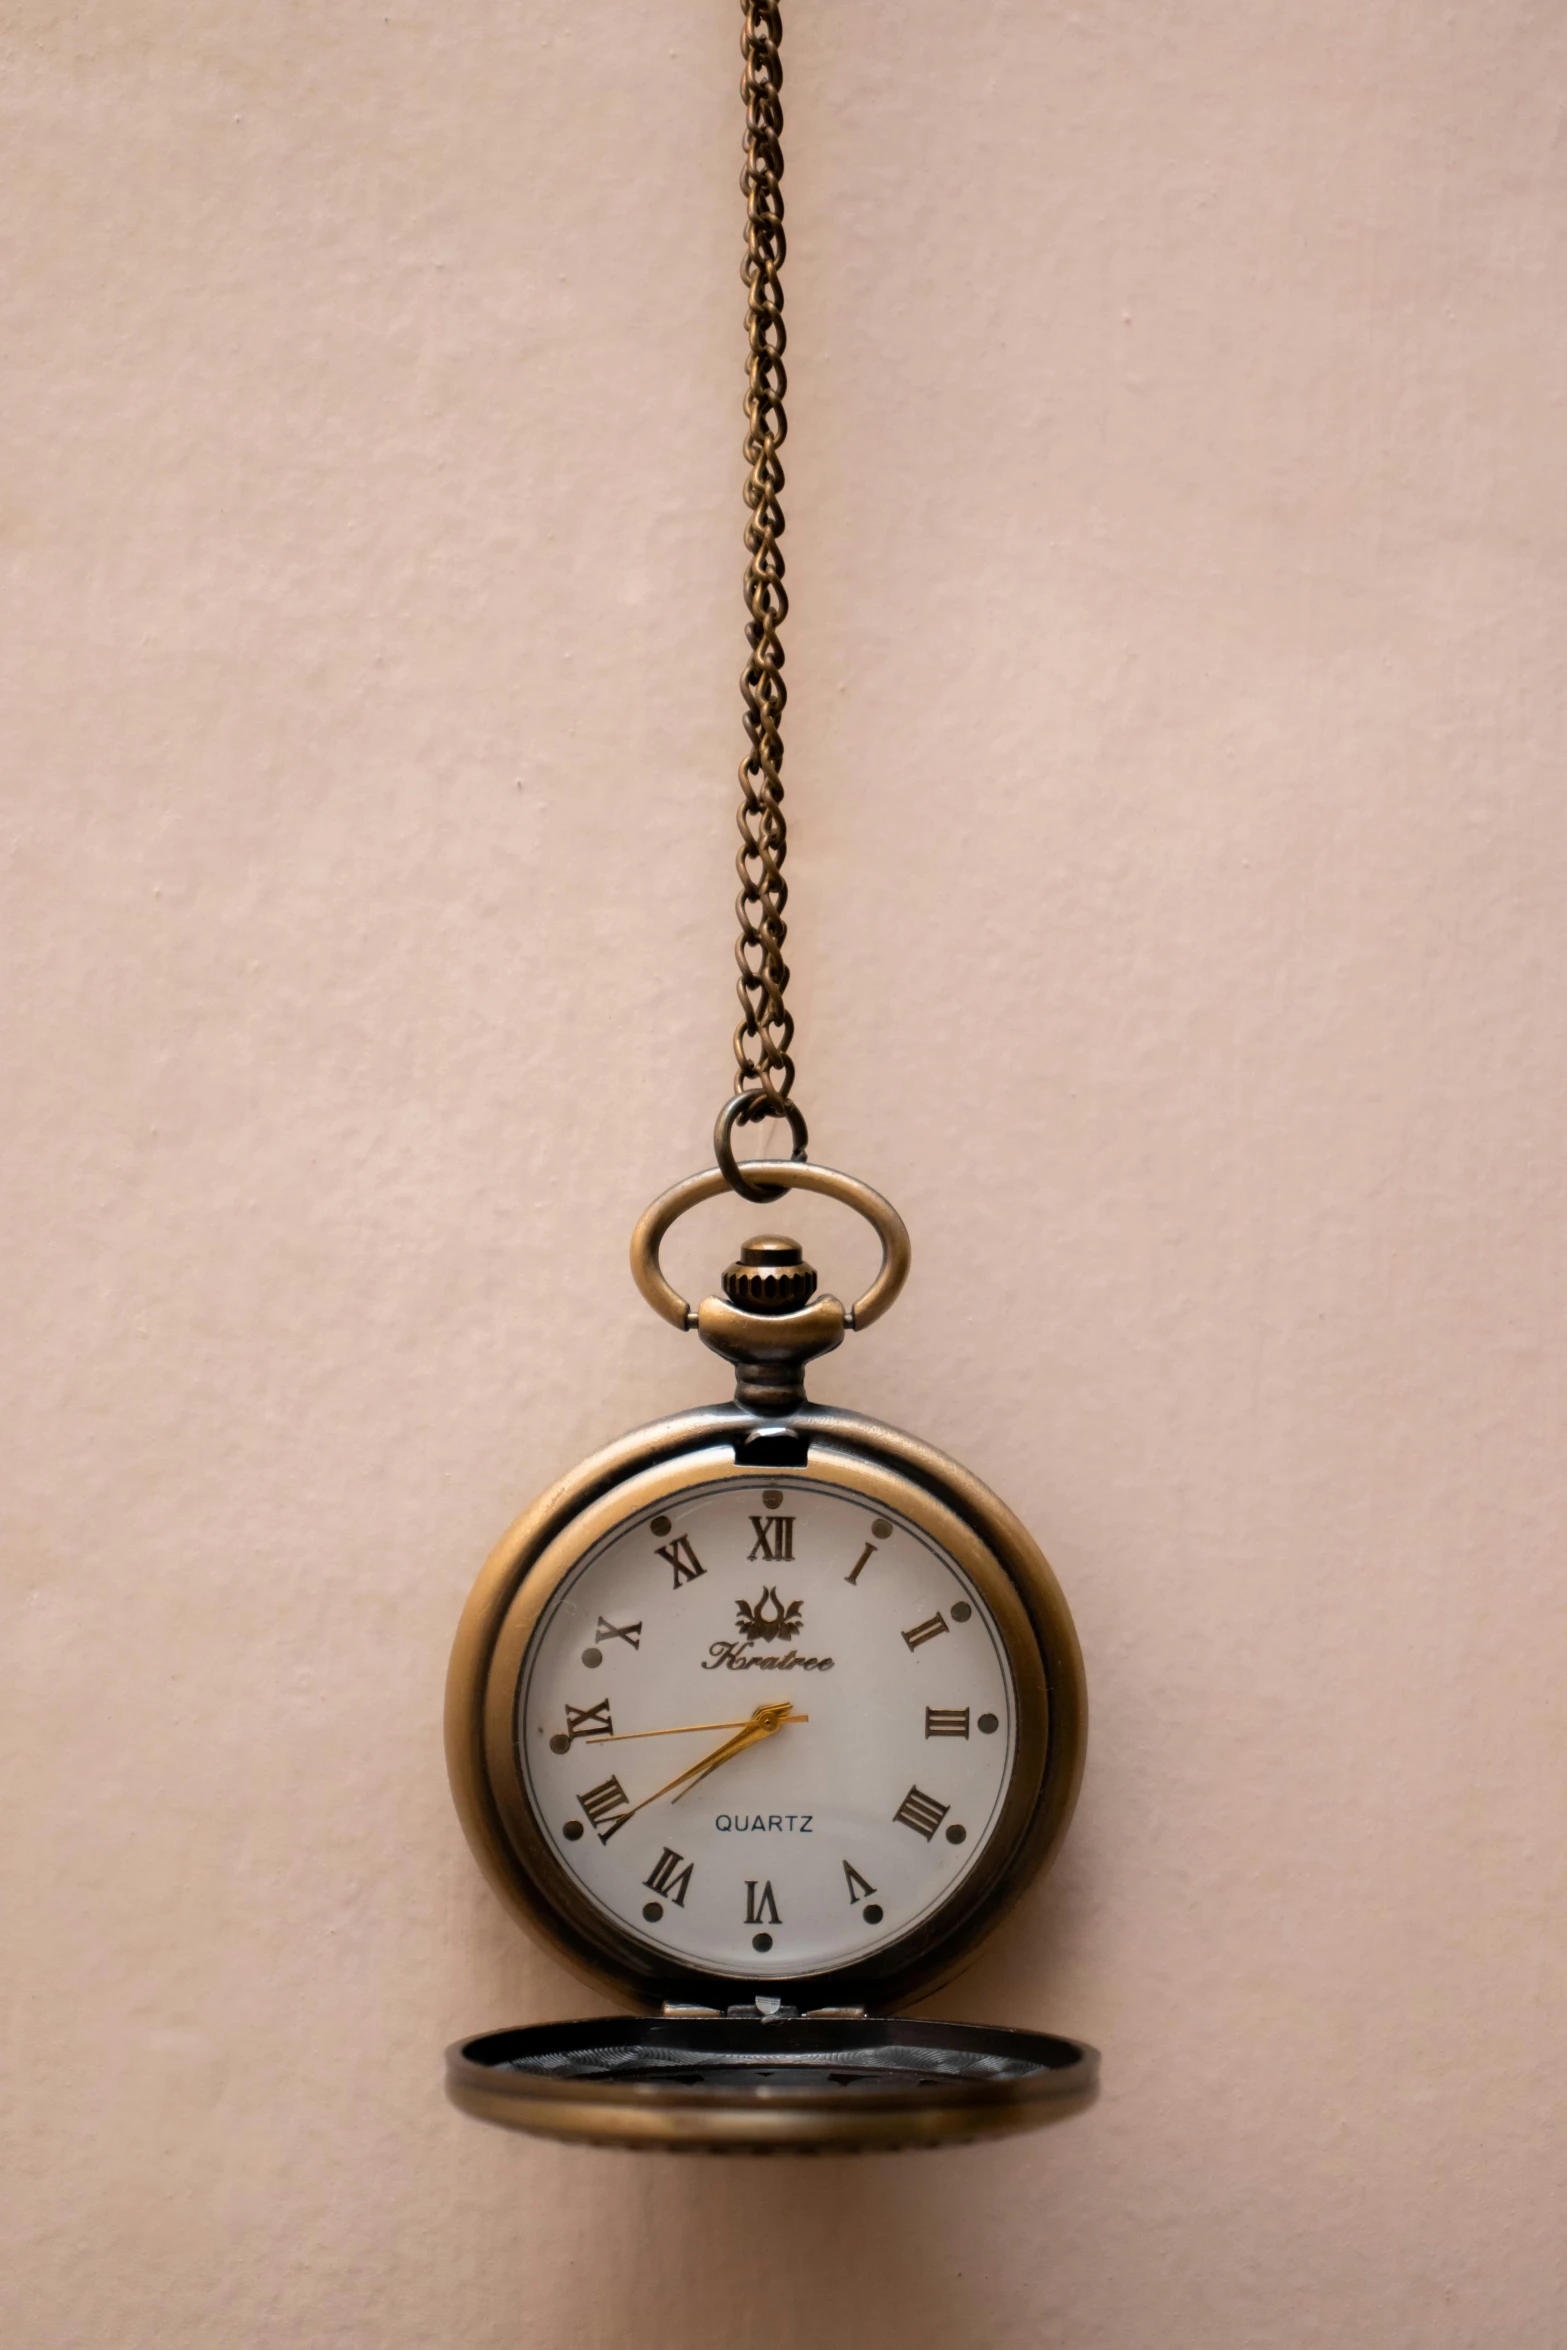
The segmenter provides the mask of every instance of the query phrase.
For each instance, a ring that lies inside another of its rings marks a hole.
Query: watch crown
[[[723,1290],[732,1303],[749,1312],[766,1315],[786,1313],[805,1305],[817,1287],[817,1271],[804,1260],[800,1244],[785,1236],[762,1235],[748,1240],[742,1247],[738,1261],[728,1267],[722,1277]]]

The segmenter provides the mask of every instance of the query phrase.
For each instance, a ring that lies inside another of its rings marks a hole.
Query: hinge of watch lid
[[[665,2019],[717,2019],[722,2016],[746,2020],[798,2020],[803,2012],[774,1995],[758,1994],[752,2002],[731,2005],[725,2011],[711,2006],[665,2000],[660,2012]],[[804,2020],[863,2020],[867,2011],[859,2005],[834,2005],[803,2011]]]

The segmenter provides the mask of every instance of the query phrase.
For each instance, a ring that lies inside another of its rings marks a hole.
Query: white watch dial
[[[1016,1695],[1002,1637],[976,1586],[946,1551],[909,1520],[846,1489],[782,1470],[695,1487],[625,1520],[564,1578],[529,1641],[515,1713],[516,1748],[529,1802],[551,1850],[589,1898],[621,1926],[672,1959],[733,1977],[787,1979],[850,1966],[902,1936],[952,1895],[996,1831],[1018,1740]]]

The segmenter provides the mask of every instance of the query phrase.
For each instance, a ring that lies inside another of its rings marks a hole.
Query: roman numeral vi
[[[757,1881],[751,1880],[746,1882],[746,1913],[744,1922],[748,1925],[777,1924],[781,1922],[770,1882],[763,1883],[759,1902],[757,1896]]]

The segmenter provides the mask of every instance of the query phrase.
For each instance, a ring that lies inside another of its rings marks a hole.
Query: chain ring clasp
[[[864,1331],[891,1307],[906,1281],[911,1264],[911,1243],[903,1218],[886,1198],[858,1179],[828,1167],[795,1159],[747,1162],[764,1183],[756,1196],[768,1202],[797,1187],[835,1200],[859,1214],[876,1231],[882,1250],[880,1267],[868,1290],[844,1313],[845,1327]],[[661,1269],[660,1248],[670,1228],[685,1212],[734,1188],[722,1166],[716,1166],[676,1183],[647,1209],[634,1230],[630,1248],[631,1274],[641,1294],[659,1315],[680,1330],[696,1328],[699,1313],[669,1282]]]
[[[736,1158],[733,1145],[734,1128],[739,1124],[757,1122],[764,1118],[783,1118],[788,1124],[792,1143],[791,1162],[803,1162],[807,1153],[808,1131],[803,1114],[792,1100],[755,1092],[743,1092],[733,1097],[720,1112],[714,1130],[714,1159],[729,1188],[749,1203],[759,1205],[770,1204],[784,1196],[784,1187],[777,1184],[754,1185]]]

